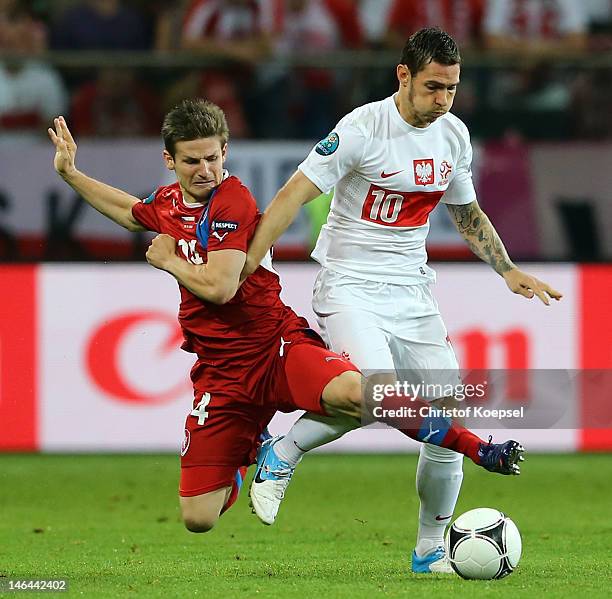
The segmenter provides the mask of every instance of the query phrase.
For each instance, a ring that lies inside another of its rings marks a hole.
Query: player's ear
[[[409,86],[411,79],[411,72],[407,66],[402,64],[398,64],[396,70],[397,78],[401,86]]]
[[[166,150],[164,148],[163,152],[163,156],[166,167],[170,170],[175,170],[175,163],[174,159],[170,153]]]
[[[227,142],[223,144],[222,148],[222,152],[221,154],[222,158],[222,162],[225,162],[227,151],[227,146],[228,146]]]

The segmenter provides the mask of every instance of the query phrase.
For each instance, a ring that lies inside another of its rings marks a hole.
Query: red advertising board
[[[606,373],[612,371],[612,310],[611,306],[612,288],[612,266],[593,265],[580,267],[579,288],[579,319],[581,329],[579,333],[581,369],[599,371],[591,376],[583,376],[581,411],[583,426],[581,430],[580,449],[587,451],[612,450],[612,421],[608,417],[612,412],[610,405],[612,398],[612,376]]]
[[[0,288],[2,289],[0,327],[0,450],[30,451],[38,448],[38,436],[37,371],[38,366],[37,309],[37,268],[32,266],[1,266],[0,271]]]

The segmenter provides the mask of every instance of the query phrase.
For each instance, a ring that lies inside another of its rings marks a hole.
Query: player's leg
[[[467,456],[476,464],[492,472],[508,475],[521,474],[518,462],[522,460],[523,449],[515,440],[499,444],[492,444],[490,439],[486,442],[455,420],[440,413],[423,400],[394,392],[379,398],[378,393],[361,375],[355,372],[344,372],[330,381],[323,391],[321,403],[326,413],[332,415],[341,414],[361,420],[365,418],[383,423],[394,428],[411,439],[451,450]]]
[[[278,457],[290,467],[295,468],[306,453],[316,448],[336,440],[346,433],[359,427],[359,423],[353,418],[339,416],[332,417],[306,412],[294,423],[286,435],[274,440],[274,450]]]
[[[192,532],[201,533],[210,531],[218,521],[219,517],[233,505],[237,499],[247,471],[247,467],[219,466],[194,466],[181,469],[179,496],[182,518],[186,528]]]
[[[180,494],[180,504],[183,521],[187,529],[193,532],[207,532],[212,529],[222,514],[231,507],[238,497],[246,473],[247,467],[219,466],[209,465],[185,467],[181,469]]]
[[[293,345],[283,363],[287,385],[291,398],[291,408],[304,410],[318,414],[354,418],[360,425],[366,418],[368,422],[377,421],[391,426],[412,439],[441,447],[466,455],[475,463],[490,471],[502,474],[520,474],[518,463],[522,458],[522,447],[514,441],[498,444],[487,443],[453,419],[439,413],[424,400],[394,392],[379,396],[381,384],[372,384],[380,374],[365,379],[351,362],[315,344],[303,343]],[[304,372],[308,372],[308,377],[304,378]]]
[[[418,381],[448,389],[460,383],[458,364],[438,308],[428,284],[396,288],[398,310],[407,317],[398,320],[391,343],[391,348],[398,371],[400,380],[412,376]],[[412,558],[412,569],[416,572],[453,572],[443,552],[445,528],[451,522],[463,479],[463,456],[446,448],[423,444],[420,450],[416,474],[416,487],[420,501],[419,522],[416,546]],[[448,398],[432,401],[432,405],[453,404]],[[428,400],[435,400],[437,396],[422,397]]]
[[[462,464],[463,456],[453,451],[423,443],[420,449],[419,461],[417,466],[416,485],[420,503],[417,540],[413,556],[413,571],[422,572],[430,572],[441,571],[439,565],[434,565],[444,554],[444,538],[445,528],[450,522],[457,500],[463,477]],[[442,571],[451,572],[445,566]]]
[[[181,473],[179,491],[181,509],[185,526],[192,532],[206,532],[214,526],[218,519],[236,500],[246,473],[246,467],[253,462],[261,435],[274,412],[248,402],[241,384],[243,374],[239,371],[220,372],[199,360],[192,369],[191,376],[194,386],[193,409],[186,415],[185,434],[181,450]]]

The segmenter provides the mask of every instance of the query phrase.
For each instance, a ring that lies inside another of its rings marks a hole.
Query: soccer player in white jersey
[[[562,294],[514,266],[493,226],[478,204],[471,176],[472,151],[468,130],[461,120],[450,113],[460,76],[460,54],[454,39],[437,28],[420,30],[408,39],[396,70],[400,89],[387,99],[362,106],[345,116],[327,138],[318,143],[269,205],[249,249],[245,274],[252,272],[270,247],[294,219],[302,205],[335,187],[331,210],[312,255],[322,266],[315,285],[313,306],[326,341],[334,352],[347,355],[363,371],[400,372],[410,370],[427,382],[444,371],[451,382],[459,376],[457,361],[430,287],[436,276],[426,263],[425,241],[429,228],[428,215],[439,202],[446,204],[457,228],[473,252],[503,277],[511,291],[530,299],[536,296],[548,306],[549,298],[560,299]],[[451,572],[443,547],[443,533],[453,514],[462,481],[462,455],[446,449],[424,444],[421,448],[417,472],[417,490],[421,501],[417,542],[412,557],[413,572]],[[357,425],[353,423],[304,415],[285,437],[269,440],[260,451],[256,481],[250,491],[254,510],[264,523],[273,523],[294,469],[305,452],[336,439]],[[432,402],[446,398],[428,397]]]

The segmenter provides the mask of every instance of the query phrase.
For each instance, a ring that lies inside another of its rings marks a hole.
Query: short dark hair
[[[220,138],[222,148],[226,144],[229,138],[229,130],[223,110],[214,103],[200,98],[184,100],[168,112],[164,119],[161,132],[166,150],[174,157],[176,143],[182,141],[189,141],[216,136]]]
[[[402,52],[400,63],[408,67],[412,75],[416,75],[420,71],[424,69],[427,64],[434,62],[448,66],[457,64],[461,64],[461,58],[458,46],[451,36],[437,27],[421,29],[412,35],[407,41]]]

